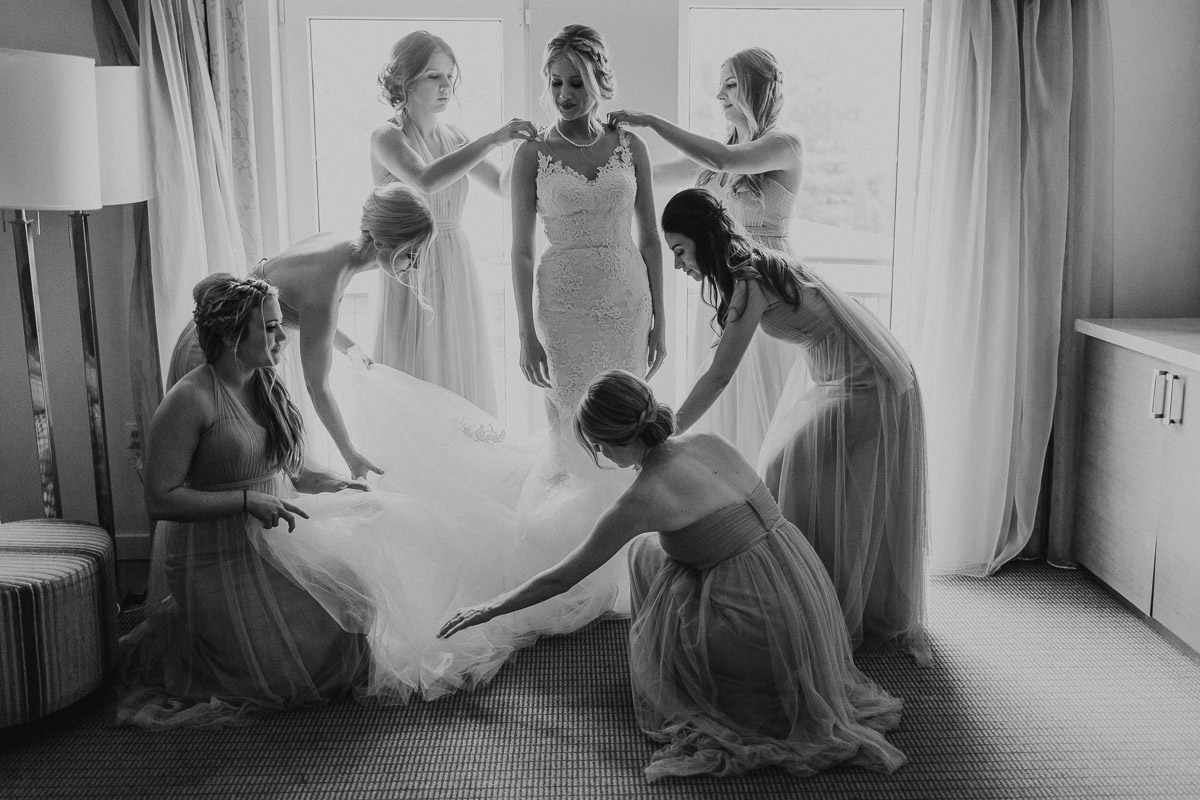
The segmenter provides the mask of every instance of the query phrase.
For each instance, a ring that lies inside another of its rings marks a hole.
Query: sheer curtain
[[[1067,406],[1058,400],[1060,341],[1070,349],[1072,315],[1095,309],[1093,285],[1104,273],[1083,262],[1101,250],[1096,197],[1112,190],[1093,175],[1079,174],[1112,155],[1094,150],[1103,137],[1089,136],[1096,106],[1111,105],[1110,64],[1095,59],[1109,33],[1104,2],[1045,0],[934,0],[930,9],[929,57],[914,243],[915,274],[907,339],[925,395],[928,420],[932,534],[931,571],[986,575],[1020,553],[1032,536],[1052,420]]]
[[[160,366],[165,373],[175,339],[190,318],[193,305],[190,290],[199,279],[218,270],[244,275],[247,264],[233,187],[232,168],[210,78],[207,40],[202,12],[205,4],[184,0],[140,0],[140,60],[146,75],[153,140],[157,197],[149,203],[155,314],[160,346]]]

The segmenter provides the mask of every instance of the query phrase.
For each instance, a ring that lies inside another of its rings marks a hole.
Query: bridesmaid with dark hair
[[[630,488],[601,516],[588,538],[560,563],[488,602],[459,610],[441,628],[444,637],[537,604],[566,591],[610,559],[628,542],[633,605],[630,635],[630,669],[638,724],[647,735],[662,745],[645,771],[648,779],[697,774],[729,775],[773,765],[797,775],[808,775],[841,763],[892,773],[906,758],[881,735],[899,725],[901,702],[864,676],[854,665],[849,640],[830,578],[806,538],[782,514],[753,468],[728,441],[712,433],[673,435],[676,420],[670,407],[658,402],[647,383],[625,371],[611,371],[597,377],[586,391],[573,422],[582,447],[638,474]]]
[[[785,97],[783,73],[775,56],[761,47],[740,50],[721,64],[716,96],[728,128],[723,142],[688,131],[656,115],[628,110],[609,112],[609,123],[648,128],[676,147],[686,158],[654,165],[654,179],[677,187],[686,182],[715,193],[758,245],[792,254],[791,220],[803,172],[803,146],[798,136],[779,127]],[[753,464],[756,460],[786,383],[797,362],[794,350],[766,336],[755,337],[725,390],[705,415],[702,424],[733,442]],[[698,346],[691,348],[688,361],[689,377],[695,379],[711,362],[716,344],[709,314],[699,312],[693,328]]]
[[[687,189],[673,196],[662,213],[662,229],[674,256],[674,266],[704,284],[721,337],[710,367],[699,377],[678,411],[679,428],[685,431],[693,427],[729,383],[757,330],[790,345],[803,357],[808,367],[791,378],[768,430],[757,467],[786,516],[803,531],[830,572],[854,643],[869,641],[894,643],[924,662],[930,658],[925,629],[926,546],[928,537],[926,452],[922,398],[909,357],[884,324],[860,304],[828,284],[790,255],[755,244],[718,198],[704,189]]]

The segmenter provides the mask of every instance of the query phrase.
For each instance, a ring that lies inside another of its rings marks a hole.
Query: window
[[[291,242],[320,231],[355,231],[363,201],[373,187],[369,162],[370,132],[393,113],[381,98],[377,77],[395,42],[411,31],[425,29],[445,39],[456,52],[461,80],[456,99],[440,118],[473,138],[491,131],[513,116],[524,116],[521,49],[525,30],[513,4],[483,1],[447,3],[365,1],[289,0],[285,20],[284,86]],[[463,218],[483,286],[502,416],[519,427],[532,428],[544,423],[544,417],[520,371],[514,304],[511,299],[509,211],[507,203],[475,183],[471,188]],[[373,347],[376,312],[374,297],[381,275],[374,272],[355,277],[343,298],[339,326],[369,353]],[[496,162],[512,158],[511,146],[494,151],[489,157]]]
[[[779,127],[800,135],[804,145],[804,170],[791,227],[791,239],[798,254],[827,280],[855,297],[888,323],[893,318],[893,283],[906,277],[916,158],[916,106],[920,19],[920,2],[875,2],[858,7],[848,2],[703,5],[685,0],[681,3],[680,118],[691,131],[723,139],[726,127],[715,100],[721,60],[746,47],[763,46],[778,58],[784,77],[785,103]],[[688,313],[696,314],[698,290],[689,286]],[[708,346],[706,342],[689,342],[689,348]]]

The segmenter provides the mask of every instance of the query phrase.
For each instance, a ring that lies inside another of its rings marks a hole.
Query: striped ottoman
[[[41,519],[0,524],[0,728],[28,722],[79,700],[102,684],[112,665],[116,647],[118,607],[115,578],[115,556],[110,537],[102,528],[87,523],[54,519]]]

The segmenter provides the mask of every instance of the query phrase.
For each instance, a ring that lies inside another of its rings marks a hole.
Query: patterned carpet
[[[577,635],[543,641],[506,666],[492,685],[480,691],[400,708],[363,707],[352,703],[267,717],[247,727],[215,732],[148,733],[110,726],[113,704],[103,692],[45,720],[0,733],[0,797],[7,798],[548,798],[728,798],[733,796],[851,798],[1200,798],[1200,666],[1110,597],[1084,573],[1057,571],[1042,564],[1013,564],[991,579],[938,578],[931,587],[931,629],[936,663],[925,669],[889,652],[860,654],[859,666],[907,702],[902,727],[889,737],[911,760],[891,777],[844,767],[804,780],[771,769],[732,779],[686,779],[647,785],[641,772],[653,749],[633,723],[625,661],[627,621],[603,621]]]

